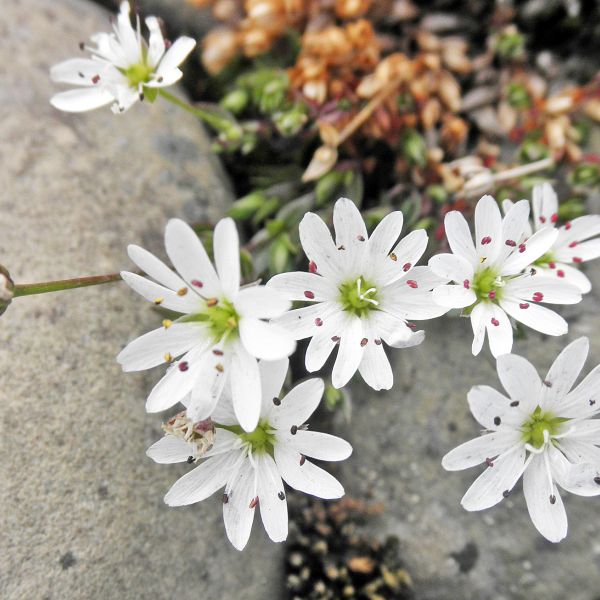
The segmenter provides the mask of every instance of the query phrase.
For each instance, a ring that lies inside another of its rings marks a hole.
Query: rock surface
[[[446,473],[440,463],[442,456],[452,448],[478,435],[481,428],[471,416],[466,399],[467,392],[474,384],[487,384],[501,389],[491,354],[473,357],[470,352],[472,336],[469,322],[458,318],[447,318],[428,324],[425,343],[414,349],[392,351],[396,386],[389,392],[376,394],[363,384],[355,383],[352,389],[353,415],[351,426],[337,432],[351,441],[354,447],[354,454],[342,467],[340,478],[349,494],[370,494],[386,507],[373,532],[376,536],[396,535],[400,538],[401,556],[415,581],[416,597],[420,600],[530,600],[557,598],[576,600],[597,600],[600,596],[600,499],[563,494],[569,520],[569,536],[559,546],[546,542],[537,532],[529,520],[520,484],[509,498],[496,507],[479,513],[467,513],[460,505],[460,499],[480,470],[475,468],[460,472]],[[513,351],[526,357],[544,374],[562,348],[581,335],[589,336],[592,348],[583,374],[600,362],[600,265],[587,269],[595,287],[582,304],[561,310],[571,324],[569,334],[561,338],[547,338],[530,331],[527,340],[516,342]]]
[[[2,599],[116,599],[279,598],[279,546],[270,543],[257,526],[249,552],[237,553],[225,540],[219,497],[186,509],[170,509],[162,503],[163,494],[185,469],[155,464],[145,456],[145,449],[160,436],[160,418],[144,414],[144,397],[161,373],[123,374],[114,358],[125,342],[155,326],[158,317],[127,287],[121,283],[15,300],[0,320],[1,496],[0,586]],[[80,115],[60,114],[47,101],[58,88],[47,79],[50,65],[78,54],[77,42],[108,26],[107,14],[94,5],[74,0],[3,0],[0,15],[0,159],[2,170],[0,197],[0,259],[18,283],[110,272],[132,267],[125,253],[127,243],[139,243],[162,255],[162,232],[167,219],[175,215],[191,221],[217,219],[231,198],[219,166],[210,155],[206,135],[192,118],[165,104],[137,105],[118,118],[107,109]]]

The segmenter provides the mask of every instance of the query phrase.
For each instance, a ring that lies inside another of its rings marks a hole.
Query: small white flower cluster
[[[224,486],[223,507],[227,536],[238,550],[246,546],[255,508],[259,507],[266,531],[275,542],[287,536],[287,511],[282,480],[292,487],[324,498],[338,498],[345,492],[336,479],[305,459],[343,460],[351,454],[351,446],[339,438],[306,430],[305,422],[318,406],[324,387],[321,379],[306,380],[281,397],[289,356],[295,350],[295,340],[310,338],[304,361],[309,372],[319,371],[337,346],[331,382],[338,388],[346,385],[356,371],[376,390],[392,388],[393,374],[384,346],[405,348],[422,343],[424,336],[411,321],[435,318],[458,306],[470,316],[475,336],[473,354],[480,352],[486,331],[510,400],[488,387],[474,388],[468,398],[474,415],[492,433],[458,448],[443,459],[446,469],[464,468],[483,462],[490,467],[465,496],[464,507],[472,511],[493,505],[510,491],[521,474],[525,473],[526,495],[534,523],[552,541],[565,536],[566,518],[553,482],[570,491],[588,496],[599,492],[600,421],[578,421],[595,413],[595,409],[578,411],[571,404],[595,406],[591,396],[596,374],[561,403],[579,371],[584,340],[577,341],[560,356],[543,385],[521,359],[512,355],[512,317],[546,334],[561,335],[568,329],[564,319],[538,303],[573,303],[581,300],[581,278],[547,276],[550,262],[569,260],[560,234],[567,231],[577,243],[596,234],[597,217],[584,217],[559,229],[546,225],[532,235],[527,200],[511,205],[503,219],[495,201],[487,195],[475,206],[476,245],[462,214],[453,211],[446,216],[447,237],[453,253],[433,256],[426,267],[417,265],[429,242],[425,230],[416,230],[401,238],[402,212],[388,214],[369,236],[360,212],[351,200],[339,199],[334,208],[335,242],[322,218],[308,212],[300,223],[300,239],[309,262],[308,271],[275,275],[266,285],[240,286],[239,238],[232,219],[222,219],[213,232],[215,270],[195,231],[178,219],[170,220],[165,233],[166,252],[177,273],[142,248],[130,245],[129,256],[151,279],[125,271],[121,277],[145,299],[182,316],[131,342],[117,357],[125,371],[147,369],[166,362],[170,367],[148,396],[147,411],[160,412],[181,401],[187,409],[167,424],[165,437],[150,448],[147,454],[157,462],[201,463],[172,487],[164,500],[171,506],[199,502]],[[592,258],[595,240],[581,244],[582,258]],[[534,191],[537,199],[554,194],[549,186]],[[292,301],[302,301],[308,305],[290,310]],[[543,490],[548,503],[540,501]]]
[[[281,396],[295,340],[310,338],[305,355],[306,370],[319,371],[337,346],[332,373],[333,387],[343,388],[357,371],[374,390],[387,390],[393,386],[393,372],[384,347],[409,348],[425,340],[412,321],[436,318],[457,307],[472,321],[474,356],[482,350],[486,335],[508,398],[488,386],[473,387],[467,398],[473,415],[488,432],[445,455],[442,466],[451,471],[484,463],[487,467],[461,501],[466,510],[480,510],[496,504],[508,495],[522,474],[527,507],[536,528],[554,543],[566,537],[567,517],[557,487],[584,496],[600,495],[600,419],[592,419],[600,410],[600,365],[571,391],[588,352],[588,341],[582,337],[560,353],[543,382],[528,361],[512,354],[514,321],[553,337],[567,333],[567,321],[542,304],[575,304],[592,286],[577,265],[600,256],[600,215],[583,216],[558,227],[558,200],[549,183],[533,188],[533,225],[528,200],[503,203],[504,217],[492,196],[484,196],[475,207],[475,240],[462,213],[451,210],[444,219],[450,253],[433,256],[427,266],[417,266],[429,243],[425,230],[416,230],[401,238],[403,215],[398,211],[387,214],[369,237],[364,220],[352,201],[342,198],[334,206],[335,241],[320,216],[307,212],[300,224],[300,240],[309,261],[309,272],[281,273],[264,285],[240,286],[239,238],[232,219],[222,219],[214,229],[214,267],[196,233],[181,220],[169,220],[165,235],[166,252],[176,272],[141,247],[129,246],[129,256],[148,277],[123,271],[124,282],[149,301],[178,315],[129,344],[117,357],[126,372],[168,364],[167,372],[152,390],[145,405],[149,412],[161,412],[181,402],[186,408],[164,424],[165,436],[148,449],[148,456],[160,463],[200,463],[171,487],[164,500],[173,507],[201,501],[223,487],[223,514],[228,538],[237,549],[245,548],[257,506],[270,539],[281,541],[287,537],[288,521],[283,480],[291,487],[324,498],[340,498],[345,491],[337,480],[306,457],[335,462],[351,456],[351,445],[335,436],[309,431],[305,422],[317,408],[325,388],[322,379],[308,379]],[[111,104],[114,112],[126,112],[138,99],[154,100],[161,89],[181,79],[180,65],[196,44],[191,38],[181,37],[171,45],[164,39],[157,18],[147,17],[148,42],[142,37],[139,17],[132,27],[128,2],[123,2],[112,32],[93,35],[90,59],[70,59],[51,68],[51,79],[78,87],[55,95],[50,102],[61,111],[80,112]],[[293,301],[308,305],[290,310]]]

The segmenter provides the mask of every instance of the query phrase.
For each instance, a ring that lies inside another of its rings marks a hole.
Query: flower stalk
[[[112,273],[112,274],[84,277],[69,279],[26,284],[14,284],[13,297],[27,296],[85,287],[99,285],[122,280],[120,273]]]

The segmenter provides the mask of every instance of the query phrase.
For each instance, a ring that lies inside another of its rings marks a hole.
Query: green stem
[[[28,284],[15,284],[13,292],[13,297],[33,295],[97,285],[118,281],[122,279],[120,273],[113,273],[113,274],[85,277],[63,280],[59,280]]]
[[[168,101],[175,105],[192,114],[205,122],[219,132],[226,131],[235,125],[227,119],[219,117],[211,112],[211,111],[196,107],[168,92],[163,88],[159,88],[159,94]]]

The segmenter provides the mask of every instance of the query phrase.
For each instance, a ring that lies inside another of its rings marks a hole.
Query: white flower
[[[600,257],[600,234],[600,215],[587,215],[576,218],[557,228],[558,214],[558,202],[557,195],[549,183],[535,185],[533,192],[533,227],[536,231],[546,228],[558,229],[558,236],[553,244],[546,253],[534,262],[533,266],[538,275],[556,277],[572,284],[579,288],[582,293],[588,293],[591,289],[591,282],[576,266],[582,263]],[[506,213],[513,204],[510,200],[504,200],[503,208]],[[532,229],[529,224],[525,234],[531,235]]]
[[[541,381],[534,367],[522,357],[510,353],[497,359],[498,376],[510,398],[487,386],[476,386],[469,391],[468,400],[472,414],[489,433],[465,443],[451,451],[443,458],[442,465],[446,470],[461,470],[484,463],[488,467],[469,488],[461,502],[465,510],[476,511],[494,506],[507,496],[523,474],[524,495],[532,522],[541,534],[552,542],[558,542],[567,535],[567,517],[557,486],[569,492],[584,496],[600,495],[600,419],[592,419],[600,410],[600,364],[576,388],[571,390],[586,360],[589,344],[587,338],[580,338],[564,349],[554,362],[545,379]]]
[[[486,330],[492,354],[498,356],[512,351],[513,331],[509,317],[545,334],[556,336],[566,334],[568,323],[556,313],[538,304],[542,302],[553,304],[572,304],[581,301],[581,294],[578,288],[565,282],[539,276],[535,277],[523,272],[548,251],[559,233],[553,228],[541,229],[526,239],[529,213],[529,202],[525,200],[515,203],[503,219],[496,201],[490,196],[483,196],[475,208],[475,246],[467,222],[459,211],[450,211],[445,218],[446,235],[453,254],[441,254],[430,258],[429,265],[433,272],[454,282],[454,284],[442,285],[433,290],[433,297],[440,305],[450,308],[464,308],[470,317],[474,335],[472,351],[475,356],[482,350]]]
[[[323,498],[330,499],[342,497],[345,490],[335,478],[305,458],[308,457],[329,461],[340,461],[349,457],[353,449],[346,441],[331,435],[307,430],[305,422],[318,406],[324,390],[322,379],[310,379],[299,384],[281,399],[279,394],[287,372],[288,360],[269,362],[261,361],[259,365],[263,390],[259,424],[253,432],[245,433],[239,425],[231,406],[225,399],[220,403],[212,417],[214,428],[213,447],[198,457],[196,440],[168,434],[148,449],[147,455],[158,463],[193,462],[203,457],[201,464],[178,480],[165,496],[165,502],[171,506],[187,505],[204,500],[224,486],[223,514],[227,536],[236,549],[242,550],[248,541],[255,513],[259,508],[266,532],[273,541],[280,542],[286,539],[288,531],[287,503],[282,479],[292,488]]]
[[[383,219],[369,238],[361,214],[352,201],[342,198],[336,202],[333,216],[336,238],[335,245],[325,223],[315,214],[308,212],[300,223],[300,241],[309,260],[309,272],[283,273],[272,278],[266,286],[283,291],[290,300],[315,302],[310,306],[290,311],[275,321],[290,330],[296,339],[311,338],[306,354],[306,367],[310,373],[321,368],[334,348],[339,344],[339,349],[332,373],[332,383],[337,388],[344,386],[358,369],[366,383],[375,389],[390,389],[393,383],[393,373],[381,341],[395,347],[407,347],[422,343],[425,332],[413,332],[410,319],[429,319],[445,313],[447,309],[438,307],[431,297],[431,288],[446,280],[434,276],[428,268],[414,266],[425,251],[428,240],[425,230],[413,231],[398,242],[403,222],[402,212],[392,212]]]
[[[165,320],[162,327],[150,332],[135,340],[122,350],[117,359],[125,371],[136,371],[150,368],[166,362],[171,364],[166,374],[153,389],[147,400],[146,409],[150,412],[162,411],[185,399],[188,405],[188,416],[197,421],[210,416],[221,394],[226,380],[230,381],[235,411],[241,426],[250,431],[256,427],[260,413],[261,388],[257,359],[276,360],[291,354],[296,345],[289,333],[279,326],[262,321],[283,314],[290,306],[289,300],[275,290],[257,285],[240,289],[239,239],[233,220],[226,217],[215,226],[213,242],[216,272],[197,234],[181,220],[173,219],[168,222],[165,234],[166,251],[178,275],[153,255],[138,246],[130,245],[128,249],[129,256],[152,280],[127,271],[120,273],[126,283],[147,300],[183,315],[175,321]]]
[[[172,85],[183,76],[179,66],[195,46],[195,41],[188,37],[179,37],[169,48],[163,38],[157,18],[150,15],[145,21],[150,34],[148,43],[142,38],[138,16],[136,29],[132,28],[129,12],[129,2],[122,2],[119,14],[114,24],[112,33],[98,33],[90,38],[94,46],[81,46],[93,54],[91,59],[70,59],[52,67],[50,74],[53,81],[82,87],[56,94],[49,102],[58,109],[69,112],[83,112],[111,104],[113,112],[124,112],[144,96],[153,101],[159,88]]]

